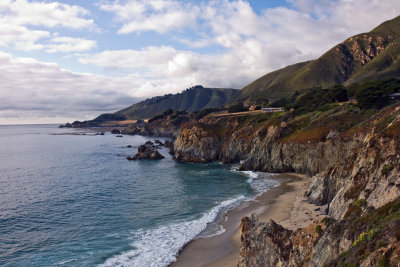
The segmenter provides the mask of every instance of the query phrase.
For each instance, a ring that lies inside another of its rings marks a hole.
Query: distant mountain
[[[368,33],[359,34],[335,46],[316,60],[295,64],[265,75],[242,89],[231,101],[253,101],[266,98],[271,99],[290,96],[296,91],[317,87],[328,88],[338,84],[342,84],[349,85],[355,83],[380,79],[386,77],[400,76],[400,16],[383,23]]]
[[[185,110],[189,112],[197,111],[206,108],[212,108],[221,107],[227,103],[238,91],[237,89],[206,88],[198,85],[183,91],[177,94],[169,94],[162,96],[158,96],[142,101],[122,110],[113,113],[113,116],[118,118],[133,119],[142,119],[149,118],[168,109],[179,110]]]

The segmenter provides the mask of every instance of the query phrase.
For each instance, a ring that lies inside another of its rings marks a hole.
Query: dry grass
[[[262,110],[255,110],[253,111],[238,112],[234,113],[214,113],[207,116],[211,117],[233,117],[247,115],[256,115],[262,113]]]
[[[131,124],[133,124],[137,122],[137,120],[127,120],[123,121],[108,121],[101,124],[102,127],[119,126],[125,126]]]

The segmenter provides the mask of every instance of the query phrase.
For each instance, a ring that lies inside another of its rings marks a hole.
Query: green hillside
[[[387,77],[400,76],[400,16],[383,23],[368,33],[356,35],[337,45],[315,60],[307,62],[295,64],[273,72],[262,77],[242,89],[238,95],[234,97],[232,101],[255,101],[258,99],[274,99],[291,96],[294,92],[317,87],[328,88],[333,87],[334,85],[343,83],[347,85],[372,80],[376,80]]]
[[[185,90],[181,93],[175,94],[168,94],[163,96],[159,96],[144,100],[125,109],[115,112],[114,115],[128,119],[140,119],[149,118],[154,115],[169,109],[178,110],[185,110],[189,112],[197,111],[206,108],[211,108],[220,107],[226,104],[239,90],[233,89],[207,88],[200,86],[196,86]]]

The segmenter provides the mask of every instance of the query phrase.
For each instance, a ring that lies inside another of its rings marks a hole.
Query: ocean
[[[129,161],[124,158],[136,154],[138,146],[149,141],[166,139],[124,135],[122,139],[111,134],[99,135],[80,129],[60,129],[55,125],[15,125],[0,127],[0,266],[166,266],[175,261],[180,249],[187,243],[196,238],[217,234],[223,231],[217,224],[224,212],[278,184],[273,178],[258,178],[256,173],[235,171],[235,166],[229,166],[218,163],[206,164],[191,164],[175,162],[164,147],[158,151],[167,158],[156,161]]]

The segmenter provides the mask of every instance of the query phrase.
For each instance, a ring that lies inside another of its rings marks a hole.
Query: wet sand
[[[239,255],[240,239],[239,225],[242,217],[255,213],[259,217],[260,221],[267,221],[272,219],[289,229],[295,229],[307,226],[312,222],[324,217],[319,211],[316,211],[317,207],[306,202],[304,197],[304,193],[307,189],[311,179],[304,176],[291,173],[275,175],[274,178],[282,183],[279,186],[272,188],[254,199],[243,203],[226,213],[225,221],[221,223],[225,230],[225,233],[212,237],[196,239],[188,244],[181,252],[176,262],[170,265],[172,267],[182,267],[186,266],[197,267],[203,266],[216,267],[227,267],[236,266]]]

